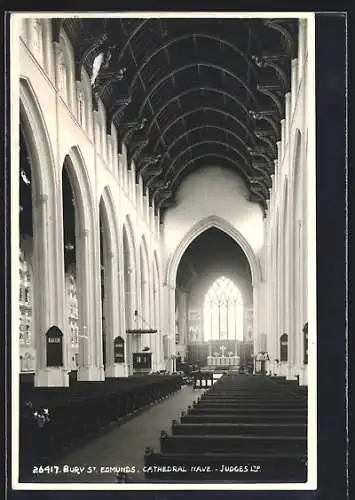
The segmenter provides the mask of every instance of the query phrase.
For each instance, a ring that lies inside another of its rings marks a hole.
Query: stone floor
[[[35,482],[68,483],[109,483],[116,482],[116,474],[117,468],[124,467],[129,468],[128,475],[129,482],[144,482],[144,475],[143,471],[145,447],[149,447],[159,452],[160,431],[164,430],[170,433],[172,420],[180,418],[182,411],[186,411],[187,407],[204,391],[186,385],[177,393],[153,406],[146,409],[126,422],[113,428],[74,451],[63,457],[57,463],[59,473],[51,474],[52,470],[37,476],[34,480]]]

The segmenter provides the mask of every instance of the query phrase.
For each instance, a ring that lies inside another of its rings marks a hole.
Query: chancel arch
[[[238,244],[245,254],[249,263],[252,275],[253,284],[256,285],[262,279],[261,266],[253,250],[247,240],[240,232],[224,219],[217,216],[210,216],[200,221],[194,226],[189,231],[178,245],[173,255],[169,258],[166,270],[166,282],[171,286],[175,287],[176,283],[176,279],[177,269],[182,256],[192,241],[209,228],[218,228],[229,236]]]

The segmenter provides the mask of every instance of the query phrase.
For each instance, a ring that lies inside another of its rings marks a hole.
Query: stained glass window
[[[210,288],[205,296],[204,309],[204,336],[206,340],[217,339],[236,339],[243,340],[243,302],[241,294],[239,290],[230,278],[223,276],[215,281]]]

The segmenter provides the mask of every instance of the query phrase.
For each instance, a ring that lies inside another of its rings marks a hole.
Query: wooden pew
[[[248,435],[211,435],[206,436],[194,435],[168,435],[163,434],[160,439],[160,448],[162,453],[181,454],[188,455],[195,454],[199,455],[205,453],[226,453],[230,452],[257,453],[261,451],[264,453],[283,453],[290,452],[306,454],[307,446],[307,440],[305,436],[295,436],[281,435],[277,436],[263,435],[257,437]]]
[[[223,413],[191,414],[186,415],[186,413],[181,416],[181,423],[224,423],[241,423],[245,422],[252,423],[261,423],[265,422],[280,423],[285,423],[289,422],[307,424],[307,413],[296,414],[290,413],[288,414],[276,412],[278,413],[267,414],[265,413],[256,415],[252,413],[227,414]]]
[[[181,414],[181,422],[173,421],[170,436],[165,432],[161,432],[160,445],[160,453],[155,453],[151,450],[145,454],[145,464],[150,468],[145,470],[146,477],[153,481],[199,481],[268,482],[301,482],[307,479],[307,399],[298,395],[294,384],[275,383],[264,377],[228,375],[220,379]],[[230,464],[229,470],[220,471],[223,464]],[[259,465],[260,470],[256,476],[253,468]],[[168,467],[168,471],[161,471],[158,467]],[[175,471],[171,470],[174,465],[181,468]],[[240,465],[247,469],[241,471]]]
[[[83,439],[88,439],[93,434],[109,426],[110,422],[116,422],[139,409],[157,401],[180,389],[182,382],[181,376],[148,376],[113,379],[103,382],[78,382],[69,387],[58,388],[36,387],[20,387],[20,469],[31,470],[32,464],[39,463],[44,464],[49,463],[57,458],[65,447],[77,445]],[[48,410],[48,419],[43,426],[39,425],[41,419],[35,418],[34,413],[43,415],[45,410]]]
[[[221,423],[210,422],[206,423],[181,423],[173,422],[171,430],[172,435],[204,436],[213,435],[227,435],[236,436],[240,435],[253,436],[262,436],[266,435],[271,436],[300,436],[305,437],[307,434],[307,425],[304,424],[284,423]]]

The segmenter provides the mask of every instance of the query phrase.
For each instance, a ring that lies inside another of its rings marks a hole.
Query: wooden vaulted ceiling
[[[92,76],[94,60],[100,53],[104,54],[104,60],[93,86],[93,109],[97,109],[98,98],[104,103],[107,116],[107,133],[111,134],[111,123],[115,124],[119,132],[119,139],[126,144],[129,165],[134,161],[137,174],[142,176],[145,188],[160,210],[174,204],[176,190],[189,173],[207,165],[218,164],[235,170],[244,178],[249,188],[250,200],[260,203],[265,209],[270,190],[280,132],[280,124],[285,112],[284,96],[290,90],[291,61],[297,54],[298,19],[220,18],[69,18],[53,20],[53,37],[57,42],[62,24],[74,48],[76,80],[80,80],[82,67]]]

